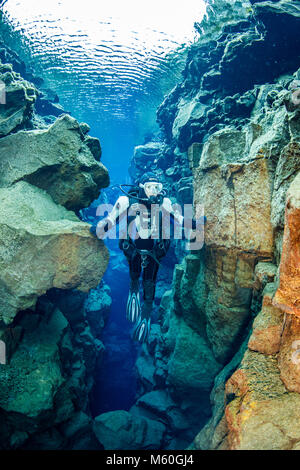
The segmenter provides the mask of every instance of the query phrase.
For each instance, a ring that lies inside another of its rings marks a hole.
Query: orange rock
[[[227,395],[233,394],[237,396],[246,394],[248,391],[247,377],[242,369],[237,369],[227,382],[225,390]]]
[[[255,267],[254,280],[255,278],[255,288],[258,290],[262,289],[267,283],[271,283],[273,282],[277,272],[277,267],[275,264],[268,262],[264,261],[262,262],[258,262],[256,266]]]
[[[279,351],[281,339],[281,335],[283,330],[283,314],[281,310],[263,301],[262,309],[255,319],[253,326],[253,331],[248,344],[249,349],[265,354],[275,354]]]
[[[300,317],[300,172],[293,181],[287,193],[287,197],[285,213],[285,226],[283,242],[283,246],[280,267],[280,284],[273,300],[273,304],[281,309],[285,312]]]
[[[275,282],[273,283],[268,283],[265,287],[263,291],[263,297],[262,306],[273,306],[273,298],[275,294],[276,290],[276,286]]]
[[[257,155],[255,159],[247,163],[239,161],[241,151],[245,137],[241,132],[225,130],[212,136],[204,146],[199,165],[194,170],[194,203],[195,207],[204,205],[207,222],[205,230],[205,242],[207,246],[233,248],[258,255],[262,258],[272,259],[274,246],[273,229],[271,222],[271,203],[273,187],[272,181],[273,175],[268,159]],[[227,151],[230,156],[230,163],[228,160]]]
[[[280,376],[286,387],[290,391],[294,391],[300,393],[300,318],[287,314],[283,336],[278,359],[278,364],[280,371]]]
[[[247,350],[239,368],[228,381],[226,387],[226,398],[228,403],[225,410],[225,417],[228,428],[228,435],[227,440],[230,450],[286,450],[294,448],[300,443],[300,393],[288,393],[281,380],[276,357]]]

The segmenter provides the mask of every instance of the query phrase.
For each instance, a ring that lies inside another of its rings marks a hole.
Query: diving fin
[[[133,323],[138,321],[140,317],[141,311],[140,299],[139,288],[139,281],[137,280],[132,280],[131,282],[129,294],[127,304],[126,312],[126,316],[127,320]]]
[[[135,327],[133,335],[133,339],[142,343],[147,341],[150,332],[151,324],[151,319],[149,318],[148,320],[144,318],[144,320],[140,319]]]
[[[142,343],[147,341],[148,339],[151,327],[151,320],[150,315],[152,308],[152,300],[151,303],[145,302],[142,308],[141,315],[135,326],[133,333],[133,339]]]

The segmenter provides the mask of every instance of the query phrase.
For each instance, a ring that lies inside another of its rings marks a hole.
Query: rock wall
[[[6,103],[0,105],[0,199],[1,203],[0,228],[0,340],[6,344],[6,364],[0,365],[0,448],[5,449],[17,448],[28,449],[70,449],[103,448],[94,435],[89,406],[89,394],[93,385],[93,372],[105,348],[98,338],[110,305],[109,291],[100,282],[108,262],[108,253],[103,243],[90,234],[88,224],[81,221],[74,212],[89,205],[109,183],[108,171],[100,162],[101,148],[98,139],[88,136],[89,126],[77,121],[57,107],[58,118],[44,119],[39,113],[41,105],[41,92],[14,70],[11,64],[0,64],[0,78],[6,87]],[[14,63],[18,64],[18,57],[4,47],[0,56],[12,57]],[[37,100],[40,106],[34,107]]]
[[[182,81],[165,99],[158,111],[158,121],[164,134],[163,143],[135,149],[134,164],[147,157],[147,149],[157,148],[165,160],[148,158],[149,168],[167,177],[170,160],[185,172],[188,161],[192,172],[194,206],[204,204],[207,221],[205,232],[205,248],[200,252],[191,252],[175,270],[172,290],[165,293],[161,305],[161,320],[152,331],[152,339],[139,358],[137,365],[141,383],[140,396],[132,412],[161,420],[168,426],[170,448],[181,446],[200,430],[190,448],[199,449],[282,449],[299,448],[297,413],[291,418],[292,410],[297,404],[299,389],[299,297],[300,291],[299,260],[299,182],[300,65],[297,50],[299,38],[300,12],[299,2],[282,1],[240,2],[213,1],[207,19],[196,27],[205,34],[191,49]],[[175,175],[174,181],[177,185],[181,178]]]

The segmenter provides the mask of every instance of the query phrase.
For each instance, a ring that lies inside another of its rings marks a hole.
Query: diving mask
[[[144,189],[145,193],[148,198],[152,196],[157,196],[162,192],[163,188],[163,184],[158,182],[146,182],[144,185]]]

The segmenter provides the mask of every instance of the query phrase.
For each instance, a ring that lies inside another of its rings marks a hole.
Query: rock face
[[[0,226],[0,293],[1,297],[0,338],[6,345],[6,364],[0,366],[0,448],[45,449],[102,449],[93,432],[89,406],[89,396],[93,383],[93,373],[105,347],[97,337],[101,332],[109,306],[109,298],[96,308],[100,326],[96,330],[92,324],[93,301],[88,292],[93,288],[102,289],[99,284],[108,264],[108,253],[103,243],[90,234],[88,224],[82,222],[70,209],[78,210],[88,205],[109,182],[107,170],[100,162],[101,148],[98,140],[88,136],[89,127],[64,114],[50,126],[36,112],[34,104],[39,92],[35,87],[15,73],[10,65],[0,64],[0,80],[6,84],[6,104],[0,104],[0,201],[1,205]]]
[[[203,204],[207,222],[205,228],[205,248],[200,252],[192,251],[174,271],[172,290],[165,293],[160,307],[161,319],[152,331],[150,344],[142,352],[137,364],[141,383],[140,396],[132,411],[140,415],[163,420],[169,427],[172,445],[179,448],[202,426],[191,447],[197,449],[290,449],[299,447],[298,416],[291,411],[297,406],[299,389],[299,288],[300,284],[299,261],[299,157],[300,119],[298,97],[300,86],[299,60],[294,52],[295,32],[300,26],[300,7],[289,0],[274,2],[213,1],[206,20],[197,26],[202,35],[199,41],[191,47],[182,81],[165,99],[158,111],[158,121],[164,134],[161,147],[165,162],[151,168],[167,180],[169,160],[185,168],[188,161],[192,174],[195,214],[200,215],[199,207]],[[175,173],[172,194],[177,198],[180,177]],[[175,411],[179,419],[175,421],[170,418]],[[150,397],[151,392],[156,394],[155,400]]]
[[[253,331],[248,344],[249,349],[251,350],[260,352],[264,354],[275,354],[279,352],[283,327],[283,313],[278,309],[270,305],[268,305],[264,300],[261,312],[257,316],[253,324]]]
[[[250,309],[254,280],[253,275],[256,262],[260,259],[271,260],[273,251],[274,239],[271,221],[272,179],[273,173],[272,166],[262,151],[258,151],[255,140],[251,147],[252,125],[241,132],[226,130],[213,134],[203,148],[198,166],[194,167],[194,203],[196,212],[198,206],[204,205],[207,222],[205,232],[206,253],[198,273],[198,283],[203,283],[201,302],[198,296],[198,306],[206,323],[206,333],[216,359],[224,364],[230,357],[234,348],[250,318]]]
[[[291,316],[287,314],[284,326],[284,330],[282,336],[278,358],[278,364],[280,371],[280,376],[287,389],[288,390],[300,393],[300,378],[299,343],[300,322],[298,317]]]
[[[88,395],[93,384],[92,373],[96,363],[101,357],[104,347],[101,342],[92,336],[81,299],[76,298],[76,309],[66,302],[67,296],[63,290],[57,294],[52,290],[46,296],[40,297],[35,309],[19,312],[18,321],[8,327],[0,330],[0,337],[7,344],[7,364],[0,368],[1,387],[0,410],[0,436],[1,448],[44,449],[97,449],[101,448],[92,430],[92,421],[89,415],[89,402]],[[58,302],[62,295],[65,302]],[[55,305],[59,303],[62,310]]]
[[[33,106],[37,97],[38,92],[34,86],[25,80],[18,74],[14,72],[10,64],[0,64],[0,78],[2,85],[1,93],[3,94],[0,109],[0,137],[2,137],[17,129],[20,129],[26,126],[29,122],[33,112]]]
[[[35,98],[35,108],[37,115],[32,117],[39,122],[43,122],[50,124],[54,122],[57,117],[66,112],[59,103],[59,98],[57,94],[51,90],[45,87],[44,81],[41,77],[37,77],[27,64],[22,61],[16,52],[11,49],[7,46],[5,31],[2,34],[2,40],[0,40],[0,59],[5,68],[4,71],[8,70],[12,70],[17,73],[16,78],[22,77],[28,82],[29,88],[33,88],[31,84],[34,84],[36,97]],[[31,126],[31,122],[29,121],[25,124]]]
[[[300,229],[300,171],[293,181],[287,193],[285,220],[285,228],[283,242],[282,254],[280,266],[280,283],[274,299],[274,304],[281,308],[285,312],[289,314],[293,314],[300,318]]]
[[[292,5],[291,1],[281,1],[278,5],[268,2],[251,6],[250,2],[214,0],[208,10],[208,19],[198,26],[202,38],[191,48],[184,74],[184,79],[165,100],[158,111],[158,120],[165,133],[167,143],[178,147],[182,153],[194,142],[202,143],[210,134],[227,125],[246,123],[252,111],[257,97],[257,84],[272,83],[274,79],[295,68],[295,56],[291,48],[287,54],[286,46],[290,44],[297,47],[296,32],[299,26],[299,5]],[[242,81],[236,78],[242,76]]]
[[[74,288],[87,292],[90,288],[96,286],[104,273],[108,262],[108,253],[103,244],[89,234],[89,226],[80,222],[75,214],[56,204],[46,192],[25,182],[20,182],[8,188],[0,188],[1,214],[0,218],[1,248],[0,256],[1,276],[1,313],[0,321],[9,324],[18,311],[33,307],[38,297],[53,287],[65,289]]]
[[[206,445],[210,448],[228,448],[234,450],[258,450],[299,449],[298,415],[292,411],[298,406],[300,388],[299,351],[299,319],[296,308],[300,283],[300,277],[297,271],[299,264],[298,258],[299,246],[297,227],[300,219],[297,211],[299,186],[297,175],[286,193],[286,203],[283,244],[279,274],[279,278],[276,283],[267,283],[262,293],[263,298],[261,310],[255,318],[248,344],[249,351],[245,355],[239,367],[227,382],[224,394],[219,397],[219,403],[215,405],[214,418],[210,424],[210,439],[205,441],[205,428],[194,441],[197,449]],[[263,271],[263,263],[259,263],[255,272],[258,290],[275,275],[275,270],[268,267]],[[225,408],[225,416],[219,414],[220,402]],[[280,174],[277,167],[276,175]],[[222,430],[220,438],[220,427]]]
[[[18,311],[34,307],[37,298],[53,287],[66,288],[76,288],[86,291],[97,286],[107,266],[108,255],[104,246],[90,235],[88,225],[81,223],[75,214],[64,209],[79,209],[89,204],[99,193],[100,188],[109,184],[107,169],[98,161],[101,154],[94,144],[94,139],[86,135],[89,128],[67,115],[62,116],[52,125],[44,129],[18,130],[26,124],[33,112],[33,106],[37,90],[13,71],[11,65],[1,65],[2,80],[6,85],[6,103],[0,107],[5,116],[0,124],[2,136],[0,148],[0,159],[1,175],[0,179],[1,219],[0,254],[1,274],[1,315],[0,322],[10,323]],[[93,256],[99,250],[99,257]]]
[[[55,202],[64,206],[68,209],[77,210],[88,205],[99,196],[99,188],[107,186],[109,182],[107,170],[99,161],[101,153],[97,152],[92,153],[89,147],[89,137],[84,135],[78,122],[67,114],[55,121],[50,127],[43,130],[21,131],[3,138],[1,142],[0,157],[0,168],[1,174],[0,183],[1,187],[9,186],[18,181],[23,180],[29,183],[47,191]]]
[[[269,163],[263,151],[257,149],[256,142],[251,148],[247,142],[252,136],[252,127],[243,132],[225,130],[215,133],[204,146],[199,163],[194,172],[194,205],[204,205],[208,221],[206,227],[206,246],[218,246],[256,254],[267,257],[271,255],[273,248],[273,230],[270,219],[271,211],[272,181],[272,167]]]
[[[225,414],[229,432],[228,437],[230,449],[237,450],[285,450],[297,448],[300,439],[299,414],[299,405],[300,395],[296,393],[287,393],[286,389],[279,376],[276,358],[272,356],[267,356],[253,352],[247,352],[239,368],[228,381],[226,385],[226,395],[234,399],[227,405]]]
[[[180,322],[175,315],[170,318],[171,322],[166,340],[171,342],[170,346],[173,350],[168,363],[168,374],[167,378],[169,386],[180,396],[186,395],[190,397],[200,392],[205,392],[210,390],[212,386],[214,377],[220,369],[220,365],[216,361],[212,355],[206,341],[184,322]],[[194,361],[190,360],[194,354]],[[189,365],[188,369],[186,366],[187,362]]]

